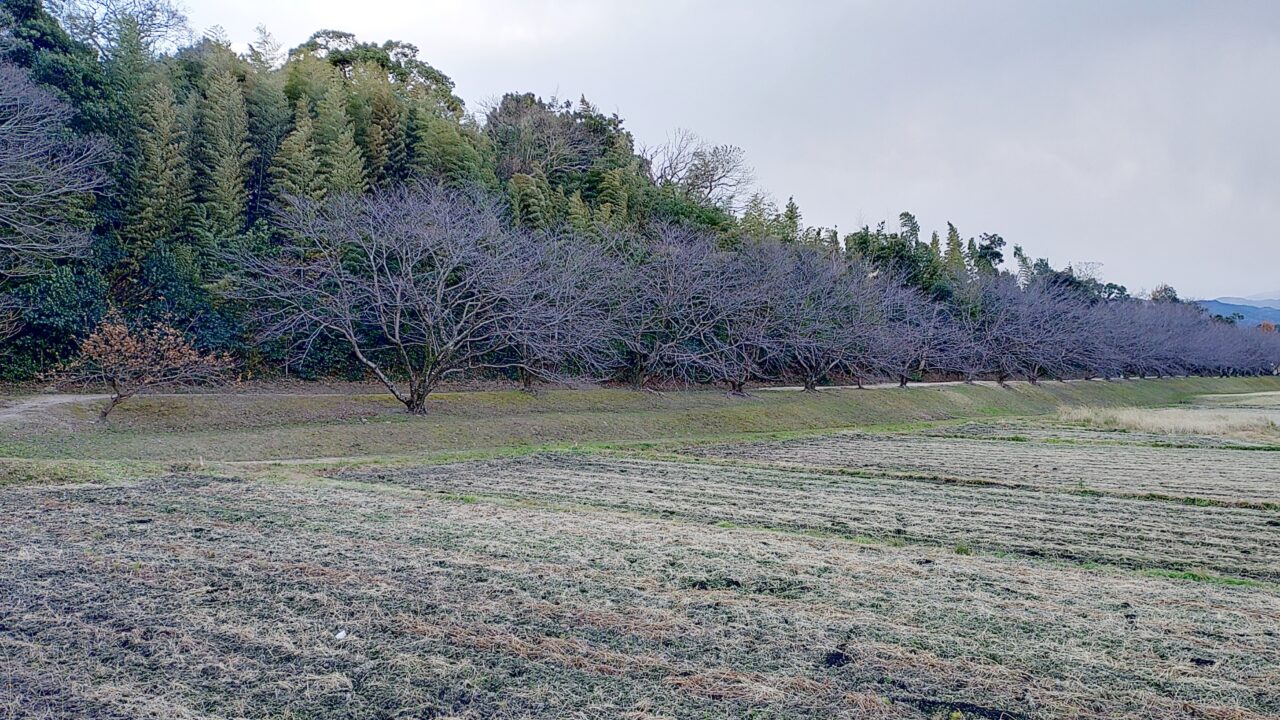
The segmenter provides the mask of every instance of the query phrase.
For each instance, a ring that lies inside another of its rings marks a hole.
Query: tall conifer
[[[271,168],[272,195],[278,202],[293,197],[321,200],[325,193],[320,176],[320,168],[315,145],[314,126],[305,100],[299,100],[295,113],[294,129],[286,136],[274,158]]]
[[[166,76],[154,75],[148,79],[145,101],[140,110],[139,123],[139,172],[130,221],[123,234],[127,248],[136,259],[141,259],[159,242],[173,243],[184,232],[189,221],[193,198],[191,169],[188,164],[186,142],[172,85]]]
[[[249,142],[246,104],[239,82],[232,72],[226,69],[213,71],[197,110],[200,135],[197,139],[196,152],[200,197],[204,215],[204,232],[216,238],[225,238],[240,232],[244,227],[247,198],[247,177],[254,150]]]
[[[328,194],[333,195],[364,192],[367,188],[364,163],[360,149],[355,141],[353,127],[346,113],[345,89],[339,80],[334,78],[318,107],[315,125],[315,140],[319,165],[320,183]]]

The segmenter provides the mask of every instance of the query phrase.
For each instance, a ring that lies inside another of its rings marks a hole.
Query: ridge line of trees
[[[27,379],[73,359],[100,321],[176,328],[202,353],[233,356],[244,372],[377,376],[414,412],[444,376],[481,369],[513,373],[526,381],[580,377],[634,382],[724,383],[733,393],[756,381],[794,380],[811,389],[834,378],[1042,378],[1274,372],[1278,358],[1276,334],[1209,317],[1165,287],[1140,300],[1085,268],[1057,269],[1014,246],[1012,269],[1004,269],[1005,239],[991,233],[965,239],[953,225],[926,240],[915,217],[903,212],[893,233],[882,224],[842,234],[833,228],[807,227],[793,199],[780,208],[756,189],[742,150],[678,131],[657,148],[638,149],[622,120],[591,105],[510,92],[476,117],[454,93],[453,82],[404,42],[372,43],[326,29],[286,53],[265,30],[240,54],[217,31],[193,41],[181,13],[163,0],[0,0],[0,376]]]

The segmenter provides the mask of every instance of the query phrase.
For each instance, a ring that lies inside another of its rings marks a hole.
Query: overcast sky
[[[667,2],[444,0],[186,0],[192,26],[198,31],[219,24],[236,43],[248,41],[262,22],[289,48],[323,27],[353,32],[363,40],[401,39],[419,45],[422,58],[453,78],[471,109],[509,90],[587,99],[623,117],[640,144],[657,144],[675,127],[690,128],[708,140],[744,147],[760,185],[781,203],[794,194],[807,224],[838,225],[843,232],[913,211],[927,232],[953,221],[965,237],[993,231],[1056,264],[1098,262],[1103,276],[1137,291],[1168,281],[1186,298],[1280,292],[1280,2],[1079,1]]]

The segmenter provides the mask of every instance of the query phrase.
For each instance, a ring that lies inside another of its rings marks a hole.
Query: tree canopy
[[[0,15],[0,326],[2,379],[24,379],[71,358],[105,315],[177,328],[199,352],[226,353],[259,373],[300,366],[310,372],[378,375],[414,409],[444,374],[489,368],[533,378],[574,374],[631,381],[722,382],[739,391],[750,380],[797,378],[808,388],[833,377],[910,379],[931,373],[969,379],[1163,372],[1266,372],[1275,367],[1275,334],[1213,321],[1164,285],[1141,299],[1086,266],[1056,268],[992,232],[968,235],[951,223],[930,233],[912,214],[848,231],[806,225],[799,201],[780,203],[759,186],[743,149],[677,129],[658,147],[640,147],[623,119],[589,102],[510,91],[477,113],[456,96],[454,82],[403,40],[374,41],[326,28],[287,52],[262,27],[242,54],[219,31],[195,38],[178,6],[166,0],[5,0]],[[446,331],[453,313],[479,311],[465,320],[481,329]],[[355,297],[364,305],[357,316],[338,312]]]

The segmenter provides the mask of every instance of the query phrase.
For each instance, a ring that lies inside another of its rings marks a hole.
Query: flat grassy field
[[[428,418],[408,418],[373,394],[191,395],[144,398],[121,407],[111,426],[94,425],[92,399],[0,398],[0,718],[615,718],[1267,718],[1280,716],[1280,429],[1280,378],[914,387],[907,390],[760,391],[745,400],[713,392],[637,393],[623,390],[459,393],[440,396]]]

